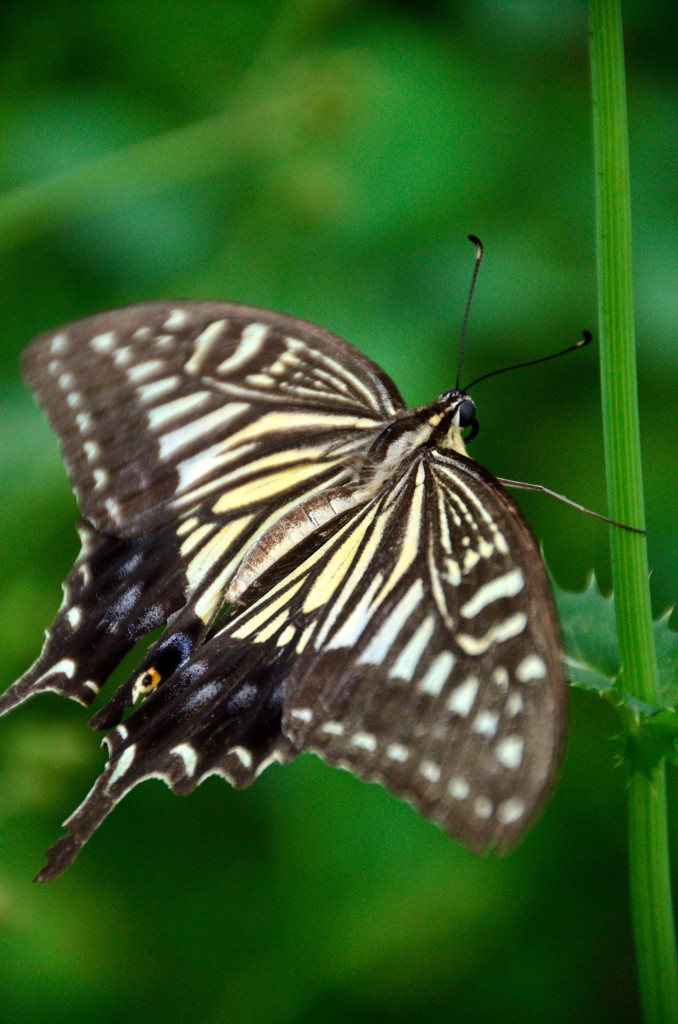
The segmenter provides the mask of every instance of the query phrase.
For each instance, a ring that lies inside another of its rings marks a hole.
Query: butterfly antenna
[[[554,359],[589,345],[593,339],[590,331],[584,329],[582,337],[578,342],[560,351],[528,361],[515,364],[495,370],[483,375],[464,387],[463,391],[468,391],[478,383],[494,376],[517,369],[523,368]]]
[[[483,247],[480,240],[477,236],[470,234],[467,238],[476,246],[476,255],[474,268],[467,301],[462,325],[461,336],[460,353],[455,388],[458,389],[461,371],[463,363],[465,343],[466,331],[470,308],[476,282],[481,261],[483,256]]]

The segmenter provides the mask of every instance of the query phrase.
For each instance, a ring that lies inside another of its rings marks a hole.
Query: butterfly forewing
[[[66,582],[64,604],[37,663],[0,701],[0,712],[45,688],[88,702],[135,640],[162,621],[169,626],[138,669],[92,723],[108,729],[109,765],[51,853],[44,879],[61,872],[115,803],[138,781],[157,775],[183,793],[214,772],[245,786],[273,759],[286,761],[306,748],[402,795],[472,848],[507,849],[524,830],[545,798],[559,764],[566,728],[567,706],[557,622],[537,544],[520,512],[496,479],[468,458],[445,400],[408,414],[394,385],[379,368],[341,339],[300,320],[247,307],[210,302],[137,306],[92,318],[37,340],[27,354],[26,372],[56,430],[83,514],[83,552]],[[217,624],[214,620],[226,597],[235,602]],[[144,697],[121,725],[123,711]]]
[[[199,640],[221,607],[224,594],[241,559],[257,536],[300,501],[352,478],[351,458],[360,454],[377,431],[404,406],[395,386],[378,366],[335,335],[295,318],[240,305],[196,302],[179,305],[156,303],[101,314],[38,338],[25,353],[24,370],[59,437],[73,487],[85,518],[86,545],[65,586],[65,599],[39,661],[0,703],[0,711],[32,693],[50,689],[89,704],[110,672],[139,637],[173,615],[173,636],[164,636],[163,653],[171,668]],[[101,727],[113,724],[132,699],[135,683],[129,682],[109,715],[98,720]]]
[[[240,305],[194,302],[175,306],[165,303],[134,306],[93,317],[36,339],[24,356],[24,370],[59,437],[68,471],[83,514],[101,531],[118,536],[134,536],[176,519],[183,511],[214,495],[229,494],[250,483],[250,493],[236,493],[243,505],[281,501],[286,491],[323,474],[329,450],[342,450],[342,441],[357,443],[405,407],[395,387],[379,367],[335,335],[292,317]]]

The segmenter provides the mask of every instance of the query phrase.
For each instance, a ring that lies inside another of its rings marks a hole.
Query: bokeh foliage
[[[63,1],[8,4],[0,15],[0,295],[3,313],[0,458],[0,633],[3,685],[27,667],[58,604],[60,583],[76,553],[75,510],[54,441],[19,379],[18,352],[36,332],[112,305],[164,296],[232,298],[294,312],[342,333],[387,368],[411,403],[428,401],[454,381],[458,333],[472,264],[469,230],[481,235],[487,252],[472,313],[464,379],[562,347],[595,323],[592,166],[585,7],[582,3],[377,2],[367,5],[335,0],[80,4]],[[79,801],[104,759],[80,709],[48,696],[0,723],[0,1002],[7,1021],[167,1021],[313,1024],[317,1021],[636,1021],[638,1008],[626,888],[625,775],[614,763],[616,721],[603,700],[576,691],[570,747],[562,781],[545,816],[518,851],[505,860],[474,858],[389,795],[305,756],[288,769],[272,768],[246,793],[212,779],[185,801],[155,783],[142,786],[124,801],[63,879],[44,889],[28,882],[62,819]],[[678,372],[676,66],[668,44],[678,28],[674,4],[630,2],[626,13],[641,402],[653,595],[657,613],[676,599],[678,494],[675,448]],[[472,454],[499,475],[544,483],[596,509],[605,509],[596,352],[588,351],[479,385],[475,393],[482,429]],[[609,581],[606,527],[541,496],[519,494],[559,584],[582,589],[593,566],[604,587]]]

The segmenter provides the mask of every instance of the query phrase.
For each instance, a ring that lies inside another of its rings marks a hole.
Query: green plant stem
[[[597,213],[597,255],[603,419],[610,514],[619,521],[645,527],[636,376],[628,140],[621,12],[619,0],[589,0]],[[648,773],[632,772],[629,790],[630,888],[642,1006],[646,1024],[674,1024],[678,1019],[678,976],[669,866],[665,781],[665,767],[662,763]],[[659,685],[652,624],[646,538],[620,529],[611,530],[612,565],[621,665],[619,686],[643,702],[659,706]]]

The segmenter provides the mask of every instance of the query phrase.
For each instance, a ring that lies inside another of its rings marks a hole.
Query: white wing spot
[[[87,526],[83,526],[82,522],[76,525],[76,531],[81,542],[81,551],[77,561],[80,562],[85,556],[90,554],[94,546],[92,542],[94,535]]]
[[[193,343],[193,353],[190,359],[186,362],[185,367],[186,372],[196,376],[201,370],[203,364],[208,357],[215,344],[221,337],[227,325],[227,320],[223,319],[212,322],[206,327],[200,335],[196,337]]]
[[[93,470],[94,488],[96,490],[105,487],[109,481],[109,476],[106,470],[101,468],[96,468]]]
[[[339,736],[344,735],[345,727],[341,722],[330,720],[321,725],[321,731],[330,735]]]
[[[250,768],[252,764],[253,760],[251,752],[242,746],[235,746],[228,752],[237,758],[245,768]]]
[[[255,769],[254,776],[256,778],[272,764],[275,763],[284,763],[284,756],[279,750],[275,749],[257,765]]]
[[[83,616],[81,608],[77,606],[69,608],[66,616],[71,627],[75,629],[79,625],[82,620]]]
[[[467,718],[472,708],[479,688],[479,680],[477,676],[473,675],[468,677],[458,686],[451,693],[446,703],[447,710]]]
[[[245,378],[245,382],[253,388],[262,388],[266,389],[279,383],[270,375],[262,372],[258,373],[249,375]]]
[[[408,759],[409,755],[409,749],[401,743],[394,742],[388,745],[386,749],[386,756],[390,759],[402,763]]]
[[[72,678],[76,669],[76,662],[71,659],[62,659],[48,670],[44,675],[46,676],[59,673],[64,673],[68,678]]]
[[[147,378],[155,375],[160,371],[164,369],[164,362],[159,359],[153,359],[131,366],[126,370],[127,376],[131,383],[138,384]]]
[[[118,760],[106,784],[109,789],[112,785],[128,771],[132,764],[135,756],[136,749],[136,745],[134,744],[125,749]]]
[[[493,543],[481,537],[478,542],[478,552],[481,558],[488,559],[494,554],[495,547]]]
[[[95,441],[89,440],[84,442],[83,446],[87,460],[91,462],[96,461],[101,455],[101,450],[99,444]]]
[[[470,791],[470,787],[466,779],[460,776],[455,776],[450,779],[447,788],[450,795],[457,800],[465,800],[469,795]]]
[[[474,549],[469,548],[464,554],[463,565],[462,569],[464,574],[467,574],[477,564],[480,559],[479,553]]]
[[[474,800],[473,809],[476,815],[480,818],[484,820],[488,819],[491,815],[493,811],[493,803],[488,797],[481,795]]]
[[[351,739],[352,745],[370,752],[374,752],[377,748],[377,741],[374,734],[366,732],[358,732],[353,735]]]
[[[523,683],[527,683],[535,680],[544,678],[547,673],[547,666],[541,657],[536,654],[532,654],[525,657],[518,666],[515,673],[518,680]]]
[[[525,805],[523,801],[516,797],[511,797],[498,806],[497,816],[502,825],[510,825],[519,819],[525,813]]]
[[[185,310],[178,308],[174,308],[171,312],[168,318],[163,324],[163,328],[168,331],[171,331],[179,329],[185,326],[189,320],[189,315]]]
[[[433,785],[439,782],[441,775],[441,768],[437,763],[427,759],[422,761],[419,766],[419,770],[422,776]]]
[[[170,750],[170,753],[175,755],[181,758],[184,764],[184,770],[187,776],[192,777],[195,772],[197,764],[197,755],[195,750],[189,743],[182,743]]]
[[[466,618],[473,618],[490,604],[498,600],[516,596],[524,588],[524,577],[520,568],[515,568],[507,573],[488,582],[479,587],[471,598],[460,609],[461,615]]]
[[[136,354],[134,349],[130,344],[117,349],[113,353],[113,359],[115,364],[124,368],[126,365],[132,361]]]
[[[445,571],[442,575],[446,582],[453,586],[458,586],[461,582],[462,576],[460,567],[458,561],[451,557],[445,557],[444,561]]]
[[[403,648],[388,673],[389,678],[400,678],[410,682],[413,677],[419,662],[433,633],[435,626],[435,618],[431,615],[422,621],[413,635]]]
[[[519,612],[490,628],[483,637],[477,637],[467,634],[457,634],[456,639],[458,644],[469,655],[476,656],[486,652],[493,644],[504,642],[523,632],[527,624],[527,617],[524,613]]]
[[[66,334],[61,332],[53,336],[50,345],[50,351],[54,354],[62,353],[68,350],[68,338]]]
[[[181,379],[175,375],[162,378],[144,385],[140,385],[137,389],[137,393],[141,402],[146,403],[151,402],[158,398],[163,396],[177,388],[181,382]]]
[[[148,415],[149,426],[154,430],[158,430],[174,420],[184,417],[205,403],[211,396],[210,392],[200,391],[188,394],[163,405],[149,410]]]
[[[455,663],[454,655],[449,651],[443,651],[433,661],[419,684],[418,689],[422,692],[430,694],[432,696],[439,696],[442,691]]]
[[[256,356],[261,349],[268,330],[267,325],[259,323],[251,323],[246,326],[242,333],[241,340],[233,354],[219,364],[215,372],[221,375],[227,375],[238,369]]]
[[[524,741],[522,737],[517,735],[509,735],[502,738],[497,744],[495,748],[495,756],[504,766],[511,770],[517,769],[522,762],[524,749]]]
[[[523,709],[524,705],[522,696],[518,690],[513,690],[507,697],[505,707],[506,715],[511,718],[512,718],[519,714]]]
[[[104,355],[109,353],[115,349],[118,343],[118,337],[115,331],[110,331],[105,333],[93,336],[90,340],[90,345],[97,353]]]
[[[491,677],[492,681],[497,687],[502,689],[508,686],[509,680],[509,674],[507,670],[504,666],[497,666],[492,673]]]
[[[78,429],[83,433],[89,432],[92,428],[92,419],[88,412],[81,412],[74,418]]]
[[[506,541],[502,533],[497,528],[495,523],[491,523],[492,530],[494,538],[494,544],[497,551],[501,554],[507,554],[509,549]]]
[[[309,708],[295,708],[290,711],[291,716],[300,720],[306,723],[310,723],[313,718],[313,711]]]
[[[499,714],[485,710],[478,713],[473,722],[472,727],[472,731],[477,734],[484,735],[491,738],[496,734],[499,718]]]
[[[122,519],[120,506],[116,499],[112,498],[107,498],[105,504],[107,510],[109,515],[114,522],[120,523]]]
[[[78,569],[84,586],[89,586],[92,581],[92,574],[89,566],[87,562],[78,565]]]
[[[67,405],[72,409],[76,409],[83,404],[83,399],[81,393],[77,391],[73,391],[67,395],[66,398]]]

